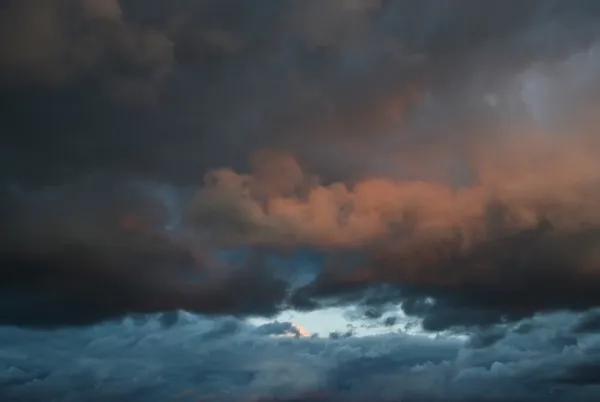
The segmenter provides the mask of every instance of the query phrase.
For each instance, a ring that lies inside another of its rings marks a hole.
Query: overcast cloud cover
[[[257,327],[232,318],[213,320],[181,313],[177,316],[130,317],[125,320],[77,329],[63,329],[52,332],[7,328],[2,330],[2,400],[133,401],[507,401],[591,401],[598,397],[598,335],[577,329],[582,318],[561,314],[533,318],[511,328],[495,329],[495,337],[480,332],[467,341],[446,336],[431,337],[410,335],[401,331],[373,337],[331,339],[320,337],[295,337],[290,323],[280,322]]]
[[[168,0],[0,0],[0,289],[0,391],[7,400],[198,400],[201,396],[233,401],[264,397],[287,400],[514,401],[594,401],[600,396],[598,346],[600,294],[600,147],[597,110],[600,99],[600,3],[592,0],[533,0],[524,2],[468,0]],[[316,337],[276,337],[281,332],[301,334],[292,324],[273,321],[282,310],[313,311],[331,307],[352,309],[346,318],[360,325],[386,329],[387,335],[356,337],[352,327]],[[250,316],[272,321],[261,328],[247,322]],[[402,325],[416,320],[421,336]]]

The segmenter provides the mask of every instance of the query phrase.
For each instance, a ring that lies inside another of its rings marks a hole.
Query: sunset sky
[[[599,401],[600,392],[600,2],[592,0],[0,0],[0,382],[0,401],[49,402],[277,401],[528,402]]]

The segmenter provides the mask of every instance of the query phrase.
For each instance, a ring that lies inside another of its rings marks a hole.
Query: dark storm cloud
[[[1,134],[0,153],[2,205],[0,322],[9,324],[36,325],[84,324],[133,312],[164,311],[180,308],[214,314],[273,314],[287,306],[309,309],[330,303],[352,303],[363,300],[374,318],[381,318],[387,304],[401,303],[407,314],[423,318],[425,328],[432,330],[516,320],[540,311],[588,308],[599,304],[596,268],[598,168],[594,127],[599,81],[596,76],[599,6],[593,1],[532,1],[525,4],[471,1],[268,1],[257,3],[243,1],[30,0],[3,2],[0,9]],[[341,251],[342,259],[277,263],[270,258],[309,248],[325,254]],[[220,252],[251,248],[248,261],[222,261]],[[528,131],[538,123],[556,130],[540,139]],[[457,183],[474,185],[455,193]],[[380,294],[370,289],[387,285]]]
[[[118,0],[84,0],[80,1],[64,0],[41,1],[37,0],[14,1],[10,0],[2,4],[0,43],[0,68],[3,86],[19,87],[22,82],[54,86],[67,85],[72,82],[96,80],[107,92],[119,97],[144,103],[151,100],[158,84],[170,73],[173,63],[172,42],[160,32],[150,29],[129,24],[123,18],[122,11]]]
[[[9,87],[3,91],[4,162],[13,178],[61,181],[92,171],[133,174],[196,184],[205,169],[231,165],[244,166],[250,149],[264,147],[288,148],[311,164],[321,175],[350,177],[381,170],[367,151],[378,152],[380,161],[390,158],[389,151],[423,142],[419,137],[408,136],[399,144],[389,144],[389,132],[405,124],[403,115],[410,115],[410,105],[429,88],[438,92],[446,110],[447,123],[457,125],[473,107],[472,92],[472,73],[483,74],[482,85],[491,85],[498,74],[504,76],[531,61],[557,57],[584,49],[593,37],[597,7],[591,2],[532,1],[524,5],[495,2],[492,10],[478,2],[401,1],[397,2],[359,1],[327,5],[317,2],[266,1],[258,5],[239,1],[165,2],[159,1],[31,0],[4,2],[2,64]],[[133,103],[149,101],[157,93],[154,108],[138,110],[115,105],[110,94],[130,93]],[[447,136],[461,135],[462,125],[448,130]],[[48,78],[62,77],[57,85],[47,87]],[[450,101],[457,96],[466,102]],[[335,154],[335,163],[327,156]]]
[[[200,400],[221,401],[273,400],[282,401],[384,401],[388,400],[419,401],[548,401],[593,400],[599,395],[590,371],[584,371],[598,356],[598,336],[588,337],[584,342],[561,346],[556,340],[578,318],[570,315],[536,317],[536,330],[526,334],[512,331],[489,347],[474,349],[457,339],[431,338],[401,334],[361,338],[355,337],[332,340],[324,338],[285,338],[268,336],[258,328],[242,322],[236,323],[237,330],[222,338],[210,335],[235,323],[208,319],[180,313],[177,324],[165,330],[157,319],[152,317],[141,323],[131,319],[83,328],[57,330],[49,332],[4,328],[0,332],[2,362],[0,366],[0,393],[7,399],[39,401],[57,398],[61,400],[194,401]]]
[[[401,304],[406,314],[423,318],[423,327],[436,332],[454,326],[488,325],[499,322],[517,320],[538,312],[564,309],[583,310],[597,306],[600,301],[597,296],[600,284],[598,275],[593,268],[587,268],[589,255],[597,247],[598,235],[596,230],[568,235],[553,233],[553,229],[536,229],[481,244],[465,252],[458,252],[457,244],[449,243],[424,247],[420,244],[415,251],[421,255],[397,252],[386,253],[361,267],[350,267],[337,273],[324,273],[322,277],[298,292],[295,297],[299,305],[310,305],[305,298],[332,298],[332,303],[344,302],[344,294],[355,295],[352,300],[363,304],[366,308],[364,316],[368,318],[379,318],[381,313],[374,315],[369,305],[383,306],[391,304]],[[594,330],[594,316],[590,315],[579,324],[579,331]],[[376,298],[366,296],[362,291],[371,287]]]
[[[221,264],[210,259],[208,251],[160,228],[169,223],[170,215],[154,187],[143,183],[138,185],[102,185],[102,180],[92,179],[91,184],[81,183],[32,194],[15,191],[12,195],[11,215],[4,216],[5,230],[0,250],[1,277],[0,284],[0,323],[30,326],[82,325],[135,312],[167,311],[183,307],[219,314],[274,314],[284,296],[287,284],[273,275],[260,252],[253,252],[242,260],[229,264]],[[97,200],[99,190],[103,198]]]
[[[244,269],[244,273],[229,273],[214,277],[202,271],[211,268],[196,264],[189,252],[158,242],[153,242],[140,247],[124,241],[117,247],[125,249],[119,252],[83,245],[66,246],[62,249],[39,254],[7,253],[1,259],[4,271],[2,275],[0,321],[4,324],[38,327],[54,327],[64,325],[84,325],[129,314],[171,310],[182,308],[214,314],[227,314],[238,315],[255,314],[268,316],[277,313],[285,294],[286,284],[276,279],[261,267],[249,265],[233,269]],[[173,325],[168,317],[164,317],[165,326]]]

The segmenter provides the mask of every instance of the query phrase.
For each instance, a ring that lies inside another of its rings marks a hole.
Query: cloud
[[[403,302],[405,313],[425,317],[424,325],[429,329],[440,330],[455,325],[487,324],[520,318],[541,311],[590,308],[597,305],[598,280],[595,250],[598,237],[596,203],[598,180],[594,148],[575,145],[579,140],[530,135],[529,139],[519,138],[517,147],[510,142],[504,149],[497,139],[494,155],[485,150],[475,165],[478,181],[457,188],[443,183],[412,180],[366,179],[349,186],[342,183],[319,185],[288,158],[275,157],[272,169],[284,177],[288,174],[281,164],[283,159],[293,173],[285,183],[290,187],[279,188],[265,175],[240,175],[228,170],[214,171],[207,177],[206,184],[192,201],[186,223],[199,234],[223,246],[313,247],[326,251],[355,252],[360,258],[338,260],[324,266],[319,276],[291,297],[297,307],[319,305],[319,299],[342,296],[382,285],[394,285],[387,297],[381,290],[378,303]]]
[[[0,400],[246,401],[546,401],[597,400],[599,276],[598,261],[600,181],[597,108],[600,88],[597,74],[600,7],[592,0],[534,0],[521,5],[475,1],[323,1],[110,0],[7,0],[0,8],[0,222]],[[315,310],[342,305],[355,325],[321,338],[284,319],[254,327],[245,317],[275,317],[283,310]],[[386,336],[361,337],[358,324],[385,327]]]
[[[600,329],[600,317],[597,310],[594,310],[589,312],[580,319],[575,326],[574,331],[578,333],[584,333],[588,332],[593,333]]]
[[[55,85],[75,80],[84,80],[97,77],[106,91],[120,99],[141,103],[150,101],[157,96],[157,88],[171,72],[173,61],[172,42],[160,32],[131,25],[125,20],[118,0],[101,1],[97,0],[55,0],[47,1],[27,0],[23,1],[9,1],[3,7],[0,52],[3,56],[0,68],[3,73],[3,85],[15,79],[22,79]]]
[[[359,338],[355,337],[335,339],[270,337],[259,329],[239,321],[234,332],[221,330],[234,321],[213,320],[181,313],[176,324],[165,330],[156,318],[136,322],[131,319],[83,328],[58,330],[49,332],[4,328],[0,332],[2,361],[1,388],[3,396],[33,401],[65,396],[68,390],[71,398],[149,401],[177,398],[184,400],[247,401],[254,397],[260,400],[325,400],[356,401],[401,399],[409,401],[434,400],[445,401],[493,399],[500,401],[520,400],[527,401],[547,400],[560,401],[597,397],[597,389],[585,381],[589,376],[581,370],[597,358],[597,336],[566,345],[556,342],[577,316],[568,315],[535,317],[537,329],[526,334],[513,331],[490,347],[473,349],[460,340],[398,334]]]
[[[263,324],[257,328],[257,332],[261,334],[275,336],[292,336],[296,337],[305,336],[310,336],[310,333],[305,329],[293,323],[289,322],[282,322],[276,321],[271,323]]]
[[[254,160],[254,174],[239,174],[225,168],[207,173],[205,184],[195,193],[125,180],[119,185],[94,178],[84,183],[36,192],[15,190],[5,213],[11,228],[5,235],[4,255],[10,279],[3,322],[36,325],[34,318],[21,321],[19,317],[37,317],[47,323],[79,304],[73,320],[86,322],[131,312],[163,311],[180,308],[210,314],[272,315],[285,308],[313,309],[330,304],[364,303],[377,319],[388,305],[400,304],[406,314],[424,319],[423,327],[436,331],[458,326],[486,325],[523,318],[541,311],[582,310],[599,305],[596,245],[598,241],[598,217],[595,208],[598,180],[593,148],[544,136],[519,141],[520,148],[496,146],[496,153],[483,162],[477,182],[456,188],[442,182],[376,178],[361,180],[350,186],[344,183],[318,184],[318,179],[304,172],[294,157],[276,152],[261,153]],[[301,249],[311,250],[310,265],[295,259]],[[113,300],[105,301],[99,296],[106,285],[115,289]],[[104,191],[101,203],[94,199],[102,183]],[[566,167],[558,171],[554,164],[563,159]],[[276,259],[291,252],[288,262]],[[70,323],[65,317],[56,324]],[[24,274],[14,276],[13,268]]]
[[[4,284],[0,298],[0,321],[7,324],[36,325],[83,324],[136,312],[163,311],[181,308],[209,314],[272,315],[285,308],[311,309],[330,304],[362,304],[377,320],[389,305],[401,305],[407,314],[423,319],[424,328],[435,330],[516,320],[544,311],[597,307],[598,171],[594,109],[597,96],[595,70],[600,10],[592,1],[534,1],[524,5],[481,6],[480,2],[421,2],[351,1],[337,7],[316,2],[178,2],[31,0],[5,3],[0,49],[3,79],[0,157],[1,215],[7,227],[0,236]],[[140,108],[122,100],[124,93],[143,101]]]
[[[493,155],[485,145],[476,150],[471,168],[476,178],[474,182],[457,187],[439,181],[405,180],[377,177],[360,180],[349,186],[342,182],[314,185],[315,179],[302,171],[292,157],[274,157],[258,169],[276,171],[278,176],[269,176],[259,172],[255,174],[239,174],[227,169],[211,171],[205,178],[205,185],[190,206],[189,219],[191,224],[208,231],[225,232],[221,237],[239,244],[307,243],[327,246],[368,244],[383,238],[410,236],[428,241],[461,236],[466,247],[484,238],[536,227],[540,219],[548,219],[560,230],[578,230],[583,227],[593,227],[597,218],[593,206],[597,181],[595,148],[590,149],[588,143],[523,132],[524,138],[508,138],[509,145],[495,142]]]
[[[2,276],[0,318],[1,323],[35,326],[80,325],[137,312],[168,311],[187,305],[190,310],[202,310],[216,314],[274,314],[278,309],[278,303],[284,297],[287,284],[273,275],[264,261],[264,253],[253,251],[241,260],[229,263],[212,260],[213,250],[198,243],[189,243],[186,238],[167,229],[171,219],[167,205],[162,203],[161,193],[143,183],[105,186],[102,200],[95,200],[100,180],[92,180],[92,187],[83,184],[34,193],[15,191],[10,198],[11,203],[5,211],[6,232],[1,243]]]
[[[580,1],[564,6],[551,1],[534,1],[525,6],[497,6],[493,13],[472,0],[455,8],[436,1],[413,2],[355,1],[335,8],[318,2],[267,2],[258,6],[239,1],[178,2],[166,5],[159,1],[142,2],[135,0],[102,2],[55,0],[44,2],[30,0],[7,2],[1,58],[12,85],[1,94],[7,105],[2,129],[11,135],[2,161],[15,172],[10,179],[59,182],[95,171],[134,175],[177,183],[198,183],[203,172],[222,166],[245,167],[250,151],[265,148],[280,148],[297,155],[327,180],[376,174],[394,175],[398,153],[405,157],[428,152],[449,152],[473,136],[473,121],[487,113],[477,104],[488,93],[503,91],[508,79],[533,61],[548,61],[583,51],[593,39],[597,10],[593,4]],[[107,93],[132,96],[134,103],[155,100],[153,108],[132,110],[105,98]],[[62,78],[62,84],[49,88],[38,83],[53,77]],[[427,168],[438,174],[443,168],[424,165],[414,175]],[[415,113],[415,105],[428,104],[426,112]],[[32,162],[46,169],[26,169]]]

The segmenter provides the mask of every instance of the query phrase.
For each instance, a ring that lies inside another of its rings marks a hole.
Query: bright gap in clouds
[[[406,316],[399,310],[384,316],[377,320],[361,319],[352,318],[353,308],[327,308],[308,312],[302,312],[291,310],[282,311],[277,317],[272,319],[258,318],[248,318],[248,322],[253,325],[260,326],[274,321],[289,322],[306,330],[312,335],[327,337],[331,334],[336,334],[342,337],[347,336],[361,337],[388,334],[401,332],[409,335],[433,337],[440,335],[462,340],[463,336],[444,333],[436,334],[429,332],[423,331],[419,322]],[[394,318],[393,324],[385,325],[386,318]]]
[[[247,319],[250,324],[260,326],[274,321],[283,322],[290,322],[314,335],[321,337],[338,336],[342,337],[347,336],[362,337],[402,332],[406,334],[433,337],[441,335],[422,330],[420,320],[406,316],[399,306],[387,312],[377,319],[370,319],[365,316],[365,312],[356,307],[332,307],[309,311],[298,311],[291,309],[283,311],[274,318],[267,318],[255,317]],[[322,253],[312,250],[302,250],[286,257],[269,256],[264,262],[267,266],[274,267],[280,272],[285,272],[287,279],[297,287],[310,283],[324,265],[327,257]],[[224,251],[217,253],[218,260],[230,264],[243,264],[249,255],[249,249],[239,248],[234,250]],[[463,337],[443,332],[443,336],[458,338]]]
[[[346,333],[354,325],[344,317],[344,310],[339,308],[326,309],[309,312],[299,312],[288,310],[279,314],[274,320],[282,322],[290,322],[307,330],[312,335],[316,335],[322,337],[327,337],[331,333]],[[251,318],[248,320],[251,324],[259,326],[274,321],[270,319],[258,318]],[[371,333],[364,333],[363,328],[355,328],[355,335],[366,335]]]
[[[261,318],[250,318],[247,322],[259,326],[273,321],[290,322],[307,330],[312,335],[316,335],[320,337],[327,337],[331,334],[336,333],[342,336],[350,333],[354,336],[367,336],[395,332],[401,329],[408,329],[408,332],[413,332],[417,326],[411,325],[409,321],[400,310],[392,315],[397,318],[395,324],[386,327],[383,322],[387,315],[376,321],[358,320],[349,318],[352,313],[352,308],[341,308],[334,307],[305,312],[290,310],[285,310],[273,319]],[[308,250],[302,250],[286,258],[271,256],[264,262],[268,265],[277,267],[279,271],[287,271],[288,278],[297,288],[312,281],[317,273],[325,263],[326,256],[319,252]],[[241,248],[240,249],[221,252],[216,255],[219,260],[227,263],[240,264],[248,257],[248,250]]]

